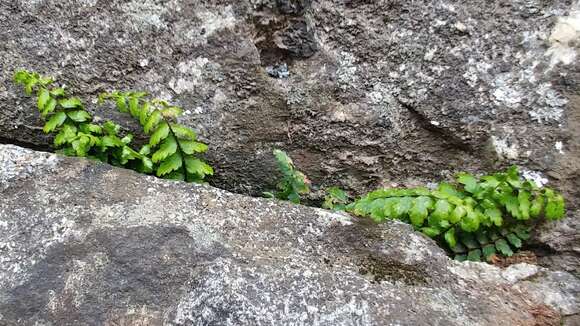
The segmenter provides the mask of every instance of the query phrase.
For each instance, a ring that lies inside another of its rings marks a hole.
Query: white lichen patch
[[[455,319],[462,325],[472,325],[469,320],[466,316],[465,310],[461,302],[458,297],[446,289],[437,289],[434,294],[435,295],[426,302],[430,308],[430,309],[444,313],[447,315],[451,315]]]
[[[580,1],[573,5],[568,16],[559,17],[557,22],[549,38],[551,45],[550,49],[546,53],[546,55],[551,57],[550,65],[553,67],[558,64],[570,65],[576,62],[578,42],[580,42]]]
[[[507,138],[499,138],[495,136],[491,136],[491,142],[493,147],[499,158],[506,159],[514,159],[518,158],[519,154],[518,149],[518,145],[514,143],[510,143]]]
[[[66,50],[71,52],[75,50],[83,50],[89,47],[93,46],[93,41],[87,40],[89,39],[79,38],[75,36],[69,31],[58,26],[55,30],[59,36],[59,42],[61,46],[66,48]],[[42,53],[47,53],[50,49],[50,44],[43,44],[41,49]],[[69,56],[66,57],[66,62],[68,62],[72,58]],[[60,64],[62,65],[66,64],[64,61]]]
[[[438,48],[436,47],[433,48],[428,50],[424,55],[424,60],[426,61],[430,61],[434,58],[436,51],[437,53]]]
[[[455,29],[461,32],[465,32],[467,30],[467,26],[464,23],[460,22],[456,22],[453,26]]]
[[[425,261],[428,259],[433,259],[435,254],[431,249],[432,245],[422,236],[416,233],[411,232],[408,238],[407,245],[402,251],[404,258],[404,262],[411,265],[416,263]]]
[[[569,101],[553,89],[551,83],[544,83],[537,86],[536,93],[540,101],[538,106],[535,106],[533,110],[529,111],[529,114],[532,120],[539,122],[560,121],[564,112],[563,108]]]
[[[177,69],[179,77],[171,79],[169,83],[169,87],[178,94],[181,94],[185,92],[192,91],[196,86],[200,85],[203,81],[203,73],[206,66],[209,62],[208,58],[199,57],[194,60],[184,61],[186,62],[181,62],[177,65]]]
[[[478,77],[478,73],[475,67],[471,66],[467,67],[466,71],[463,75],[463,76],[467,82],[471,87],[475,87],[477,84],[479,78]]]
[[[521,281],[514,286],[517,289],[524,291],[529,294],[529,299],[544,303],[559,311],[564,315],[574,315],[580,313],[580,297],[577,295],[580,288],[580,280],[571,274],[561,271],[547,271],[542,268],[542,272],[536,276]]]
[[[331,212],[326,210],[318,209],[317,208],[316,212],[319,218],[318,220],[320,224],[324,225],[339,224],[345,226],[353,224],[353,221],[351,216],[345,213],[337,212]]]
[[[354,55],[350,53],[342,51],[338,56],[338,68],[336,73],[337,75],[339,84],[341,88],[345,89],[349,87],[357,82],[358,78],[356,74],[358,69],[356,64],[357,60]]]
[[[19,5],[28,10],[30,10],[34,11],[34,10],[39,8],[46,2],[48,1],[44,0],[18,0]]]
[[[557,141],[559,142],[556,142],[554,146],[555,148],[558,152],[558,153],[563,154],[564,154],[563,147],[563,143],[561,141]]]
[[[98,2],[98,0],[79,0],[79,3],[83,5],[84,6],[90,7],[94,7]]]
[[[231,210],[224,210],[222,218],[217,218],[213,220],[206,219],[203,224],[191,221],[198,218],[202,213],[187,202],[175,201],[175,196],[187,196],[187,194],[168,193],[157,187],[149,187],[147,191],[147,195],[142,197],[132,205],[125,203],[101,206],[96,212],[101,218],[93,220],[92,228],[112,228],[122,225],[129,227],[134,227],[146,225],[171,225],[186,228],[198,249],[208,251],[215,242],[223,242],[215,229],[229,223],[245,223],[249,225],[250,221],[240,221],[238,214]],[[198,202],[203,199],[193,194],[189,194],[190,202]],[[210,202],[206,199],[202,205],[215,206],[216,202]],[[179,212],[190,211],[186,216]],[[158,181],[158,179],[151,178],[152,181]]]
[[[160,325],[160,321],[162,318],[161,313],[154,309],[159,308],[154,305],[153,307],[145,305],[138,305],[134,306],[130,304],[124,309],[120,309],[110,314],[108,319],[104,323],[104,325],[133,326],[143,326]]]
[[[123,224],[127,226],[148,225],[163,225],[165,220],[171,215],[173,223],[178,224],[183,223],[188,220],[182,216],[175,213],[169,213],[170,209],[174,208],[173,199],[172,195],[167,194],[156,188],[153,192],[149,192],[148,195],[141,198],[133,205],[129,207],[124,203],[113,205],[105,205],[100,207],[96,212],[101,218],[93,221],[93,227],[105,227]],[[164,209],[159,209],[160,206]]]
[[[68,293],[72,298],[72,302],[76,307],[80,306],[84,298],[83,293],[80,289],[83,289],[83,284],[84,286],[86,276],[90,273],[91,266],[87,263],[80,260],[73,260],[73,265],[72,269],[68,274],[66,278],[64,287],[63,291]]]
[[[481,78],[487,75],[490,68],[492,68],[492,64],[484,61],[475,61],[472,57],[468,61],[468,65],[465,72],[463,76],[470,87],[476,87]],[[501,100],[502,94],[498,94],[496,98],[499,96]]]
[[[554,66],[550,66],[549,61],[560,60],[546,57],[555,51],[554,47],[547,51],[544,46],[546,42],[561,44],[557,39],[569,45],[575,43],[568,38],[556,36],[563,34],[558,27],[555,36],[545,27],[540,29],[521,31],[518,51],[510,53],[516,65],[510,70],[496,75],[490,75],[488,70],[491,66],[486,67],[482,66],[475,68],[471,64],[466,70],[464,77],[470,86],[476,87],[480,80],[490,84],[492,99],[497,108],[507,108],[511,109],[526,108],[531,119],[539,123],[548,123],[552,121],[560,121],[563,116],[565,106],[569,101],[556,90],[550,82],[546,81],[547,73],[553,73]],[[571,13],[569,17],[562,20],[566,26],[573,24],[576,13]],[[569,31],[571,27],[565,27],[565,31]],[[552,41],[548,41],[551,34]]]
[[[59,219],[56,219],[52,225],[50,231],[44,239],[38,239],[38,240],[46,250],[54,244],[63,242],[70,237],[80,238],[85,234],[76,228],[76,222],[70,219],[65,216]]]
[[[12,211],[12,215],[17,221],[17,223],[6,223],[5,227],[0,229],[0,253],[0,289],[8,284],[15,286],[25,282],[28,276],[26,273],[30,267],[45,257],[50,248],[56,244],[66,242],[70,237],[80,239],[84,236],[84,232],[75,228],[75,222],[65,217],[60,218],[54,213],[49,210],[45,211],[46,218],[55,222],[48,228],[37,219],[30,217],[27,209],[23,209],[18,211]],[[25,253],[20,250],[24,246],[23,241],[32,241],[34,242],[27,244],[35,249],[33,254]],[[27,225],[28,231],[35,235],[33,239],[23,236],[19,229],[23,225]],[[6,216],[6,213],[0,210],[0,215]],[[36,207],[28,207],[32,209],[36,209]]]
[[[132,0],[121,5],[121,9],[126,13],[132,23],[131,25],[137,30],[141,31],[152,27],[161,30],[167,28],[167,23],[161,17],[168,12],[170,5],[162,5],[154,3],[150,1],[140,1]]]
[[[502,74],[497,76],[494,82],[495,85],[495,89],[493,93],[494,96],[497,101],[510,108],[518,107],[522,99],[522,94],[516,85],[512,84],[515,83],[510,74]]]
[[[94,275],[98,273],[109,261],[105,253],[97,253],[97,254],[83,258],[86,260],[72,260],[72,265],[64,276],[64,285],[60,292],[53,290],[49,290],[49,295],[47,307],[53,312],[57,312],[61,310],[66,310],[71,304],[79,308],[85,301],[86,288],[90,287],[93,280]]]
[[[545,177],[539,172],[526,169],[522,170],[522,175],[526,180],[530,180],[534,182],[537,186],[542,187],[547,184],[549,180]]]
[[[368,98],[370,103],[375,104],[381,104],[384,98],[383,94],[380,91],[376,90],[374,91],[372,91],[367,94],[367,98]]]

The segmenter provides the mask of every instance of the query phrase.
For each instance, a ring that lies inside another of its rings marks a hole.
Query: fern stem
[[[179,139],[174,132],[170,124],[164,116],[164,120],[167,124],[169,128],[171,135],[175,138],[177,145],[178,150],[179,150],[182,162],[182,169],[184,177],[184,181],[188,181],[187,173],[187,169],[185,165],[184,155],[184,151],[182,150],[181,145],[179,141]]]

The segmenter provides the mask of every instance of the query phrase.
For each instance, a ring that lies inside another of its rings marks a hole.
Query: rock
[[[211,147],[207,158],[217,169],[212,185],[235,192],[257,195],[273,186],[277,175],[271,148],[284,148],[318,188],[339,185],[358,194],[381,186],[440,181],[461,170],[483,174],[515,163],[550,180],[550,186],[562,189],[569,203],[569,218],[563,222],[566,235],[558,238],[549,227],[535,239],[547,250],[546,262],[556,263],[561,270],[578,260],[578,224],[573,222],[580,216],[580,98],[577,38],[580,7],[579,1],[479,0],[466,2],[305,0],[238,0],[234,1],[182,0],[97,1],[93,0],[19,0],[0,2],[0,142],[45,149],[51,140],[41,132],[33,101],[25,98],[9,79],[15,69],[24,67],[55,76],[88,102],[101,91],[113,89],[142,89],[181,105],[190,112],[181,121],[197,129]],[[100,116],[122,121],[129,130],[136,126],[111,108],[90,106]],[[287,78],[273,78],[270,70],[287,63],[289,74]]]
[[[266,70],[268,74],[272,77],[277,78],[288,78],[289,74],[288,67],[285,63],[283,64],[274,66],[270,66],[266,67]]]
[[[467,262],[454,267],[453,268],[454,273],[471,278],[478,278],[491,284],[511,286],[526,293],[531,299],[541,302],[558,310],[565,316],[572,317],[577,316],[580,312],[580,280],[571,274],[565,272],[551,271],[541,267],[524,263],[512,265],[504,269],[489,266],[485,264]]]
[[[525,290],[532,295],[533,299],[541,301],[560,310],[562,314],[572,316],[578,316],[580,313],[580,283],[577,278],[568,273],[560,272],[546,272],[534,274],[535,279],[525,280],[516,286]]]
[[[561,315],[578,312],[578,281],[568,274],[548,274],[549,283],[538,283],[538,275],[550,272],[538,267],[518,264],[517,271],[503,271],[487,264],[454,262],[432,241],[399,222],[377,225],[342,214],[270,200],[245,197],[207,186],[166,181],[82,159],[65,158],[8,145],[0,145],[0,324],[5,325],[274,325],[497,325],[498,321],[511,325],[536,325],[539,320],[558,324],[560,304],[566,303]],[[563,285],[557,282],[565,279],[570,282]]]

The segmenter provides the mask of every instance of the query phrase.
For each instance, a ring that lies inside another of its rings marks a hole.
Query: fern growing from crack
[[[115,92],[103,93],[99,98],[100,103],[110,100],[114,101],[119,112],[128,113],[140,123],[145,134],[150,135],[149,143],[142,148],[140,152],[144,155],[152,154],[150,160],[141,167],[146,174],[154,171],[158,177],[191,182],[202,182],[206,176],[213,175],[213,168],[196,156],[207,151],[208,146],[198,141],[196,133],[190,128],[178,123],[176,119],[182,114],[182,109],[165,101],[157,99],[150,99],[146,93],[142,92]]]
[[[467,173],[459,173],[456,184],[440,183],[436,189],[418,188],[404,188],[382,189],[371,192],[347,206],[346,210],[358,216],[369,217],[378,222],[395,219],[411,224],[417,230],[434,239],[449,250],[459,260],[479,261],[483,258],[489,260],[495,253],[510,257],[529,237],[529,233],[542,216],[551,221],[563,218],[565,214],[565,205],[563,196],[550,188],[540,188],[532,181],[521,178],[518,169],[514,166],[505,171],[477,178]]]
[[[277,184],[277,191],[271,192],[264,192],[264,196],[268,198],[275,198],[283,200],[287,200],[294,203],[299,204],[301,200],[301,196],[310,193],[309,181],[303,173],[297,169],[292,160],[284,151],[277,149],[273,151],[279,170],[282,174],[282,179]]]
[[[196,141],[196,133],[191,129],[176,122],[176,118],[183,112],[180,108],[158,99],[148,99],[147,94],[140,92],[130,92],[126,93],[114,92],[101,95],[100,100],[114,99],[120,111],[129,113],[139,121],[145,133],[150,135],[149,142],[138,150],[131,147],[133,135],[129,133],[120,136],[120,125],[108,120],[102,124],[96,122],[79,98],[69,96],[65,88],[54,86],[55,80],[26,70],[19,70],[14,75],[15,83],[22,85],[26,94],[36,96],[36,104],[41,117],[45,121],[43,132],[55,134],[53,143],[57,151],[68,156],[86,157],[147,174],[155,173],[159,177],[194,182],[202,182],[208,176],[213,174],[213,168],[195,155],[207,152],[207,145]]]
[[[69,156],[75,156],[92,158],[118,166],[127,166],[131,161],[145,159],[145,157],[129,147],[133,137],[130,133],[123,137],[119,136],[120,126],[110,121],[101,124],[94,122],[93,116],[87,111],[79,98],[69,96],[65,88],[54,86],[55,81],[51,78],[41,76],[37,73],[19,69],[14,76],[14,81],[18,84],[23,85],[26,95],[36,95],[36,104],[41,117],[45,122],[42,130],[46,133],[56,133],[53,143],[57,151]]]

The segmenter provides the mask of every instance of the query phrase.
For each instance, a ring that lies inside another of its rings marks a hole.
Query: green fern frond
[[[263,194],[269,198],[273,194],[275,198],[286,200],[299,204],[301,200],[301,196],[310,192],[309,182],[305,175],[296,168],[291,158],[283,151],[276,149],[273,152],[279,170],[282,174],[282,178],[277,185],[278,191],[274,192],[267,192]]]
[[[422,188],[397,188],[376,190],[345,206],[348,211],[359,216],[369,217],[378,222],[390,219],[397,219],[413,225],[417,230],[434,239],[456,254],[458,259],[479,260],[483,257],[487,259],[492,254],[511,255],[521,247],[529,236],[530,229],[542,215],[549,220],[555,220],[563,218],[565,214],[565,204],[562,195],[549,188],[540,189],[532,182],[521,178],[517,167],[512,167],[507,170],[479,178],[467,173],[459,173],[455,184],[441,183],[433,191]],[[490,233],[493,241],[485,241]]]
[[[144,161],[140,169],[146,168],[155,171],[156,176],[177,180],[193,182],[202,182],[208,176],[214,175],[213,168],[196,156],[207,151],[209,146],[196,140],[196,134],[192,129],[180,124],[175,121],[184,112],[181,108],[172,105],[165,101],[157,99],[150,99],[145,92],[123,92],[115,91],[108,93],[100,94],[100,103],[109,100],[113,101],[120,112],[128,113],[139,122],[143,129],[144,133],[150,135],[147,153],[153,153],[149,161]]]
[[[54,145],[58,151],[66,155],[93,158],[115,165],[133,169],[143,173],[153,173],[162,177],[197,182],[202,182],[206,176],[213,174],[213,169],[194,155],[206,152],[208,148],[205,144],[198,142],[194,131],[173,121],[183,112],[180,108],[170,105],[163,100],[147,100],[147,94],[143,92],[115,92],[100,94],[98,103],[102,103],[110,99],[114,102],[119,111],[128,113],[140,122],[146,134],[150,135],[149,144],[137,151],[130,146],[133,138],[132,134],[120,135],[120,126],[110,121],[100,124],[94,122],[92,116],[85,108],[80,98],[68,96],[65,88],[52,86],[54,80],[26,70],[20,70],[14,73],[14,82],[23,86],[26,94],[31,95],[36,92],[36,105],[45,123],[43,129],[44,133],[55,133]]]

